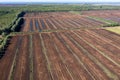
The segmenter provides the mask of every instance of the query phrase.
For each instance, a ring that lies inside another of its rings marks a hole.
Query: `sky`
[[[0,2],[120,2],[120,0],[0,0]]]

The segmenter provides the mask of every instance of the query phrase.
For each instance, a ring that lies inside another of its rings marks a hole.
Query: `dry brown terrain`
[[[57,12],[55,12],[50,13],[36,13],[26,14],[24,18],[25,22],[23,27],[21,31],[24,33],[22,34],[14,35],[10,41],[10,43],[6,51],[5,50],[5,54],[0,61],[0,80],[120,80],[120,35],[103,29],[90,29],[89,27],[93,28],[101,25],[106,24],[101,22],[92,20],[87,18],[84,16],[77,15],[69,13],[63,12],[59,13]],[[88,29],[79,29],[85,27]],[[73,28],[73,30],[68,30],[69,28]],[[80,28],[77,30],[74,30],[76,28]],[[62,29],[61,31],[57,31],[57,30]],[[51,30],[52,31],[47,31],[47,30]]]
[[[56,12],[49,12],[45,13],[29,13],[25,15],[24,20],[25,18],[25,23],[22,29],[22,32],[27,32],[31,31],[31,32],[35,31],[39,31],[39,32],[43,31],[52,30],[62,30],[60,29],[64,30],[67,29],[82,28],[95,28],[102,27],[102,26],[106,24],[104,23],[90,18],[80,15],[76,15],[71,13],[63,12],[58,12],[60,13]]]
[[[120,23],[120,10],[101,10],[97,11],[98,10],[94,11],[82,11],[81,14],[83,15],[95,17],[102,18],[108,20],[110,20]]]

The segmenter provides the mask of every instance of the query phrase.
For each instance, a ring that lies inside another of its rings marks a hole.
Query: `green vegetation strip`
[[[10,40],[10,35],[9,35],[5,36],[5,37],[1,39],[0,44],[1,42],[0,46],[0,50],[5,48],[5,45],[7,45],[9,38]]]
[[[1,42],[0,47],[0,58],[1,60],[2,56],[4,56],[5,51],[7,47],[11,37],[12,36],[9,35],[5,36],[5,37],[1,39],[0,44]]]

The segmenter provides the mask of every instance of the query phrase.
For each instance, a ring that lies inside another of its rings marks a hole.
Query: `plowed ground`
[[[78,23],[82,25],[78,27],[89,25],[88,27],[93,26],[93,27],[99,24],[101,24],[101,22],[97,22],[91,23],[91,20],[87,21],[87,23],[83,23],[86,19],[81,16],[65,13],[61,12],[63,13],[38,13],[26,14],[24,18],[26,20],[23,29],[22,27],[23,34],[14,35],[10,41],[10,43],[6,51],[5,50],[5,54],[0,61],[0,80],[120,80],[120,35],[103,29],[86,29],[80,30],[82,29],[75,30],[69,29],[71,30],[67,30],[56,31],[60,29],[70,28],[74,28],[78,26]],[[49,30],[49,29],[54,31],[44,31],[43,33],[43,30]],[[41,31],[36,33],[36,30],[40,30]],[[79,22],[79,19],[83,19],[82,21],[80,20]],[[58,17],[57,19],[55,18]]]

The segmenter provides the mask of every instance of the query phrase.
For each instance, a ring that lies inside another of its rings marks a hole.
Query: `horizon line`
[[[65,1],[67,2],[63,1],[59,2],[55,1],[57,2],[53,1],[48,1],[50,2],[46,1],[48,2],[40,1],[34,1],[36,2],[32,1],[31,2],[27,1],[29,2],[21,1],[15,1],[17,2],[13,1],[15,2],[0,2],[1,3],[17,3],[21,2],[22,3],[32,3],[30,2],[34,3],[38,2],[45,3],[120,3],[120,2],[111,2],[113,1],[109,2],[105,2],[99,1],[94,2],[90,1],[89,2],[87,1],[88,2],[83,1],[85,2],[81,1],[75,1],[77,2],[69,1],[71,2]]]

